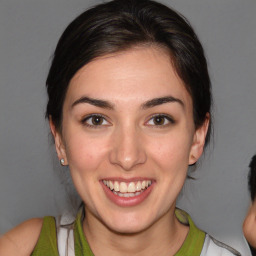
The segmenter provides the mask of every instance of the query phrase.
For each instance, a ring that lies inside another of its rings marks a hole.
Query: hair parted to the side
[[[151,45],[165,48],[169,51],[171,59],[178,74],[183,81],[186,88],[192,97],[195,127],[199,127],[204,123],[207,113],[211,114],[211,105],[212,101],[210,80],[206,60],[202,46],[193,30],[187,21],[183,17],[173,10],[159,3],[149,0],[116,0],[100,4],[86,11],[79,16],[66,28],[59,41],[55,50],[51,66],[46,83],[49,100],[47,106],[46,117],[50,117],[57,129],[61,130],[62,116],[62,109],[67,89],[70,81],[77,71],[95,58],[109,54],[127,50],[136,46]],[[210,137],[211,128],[209,128],[205,143],[207,143]]]
[[[252,202],[253,201],[256,200],[256,156],[255,154],[252,158],[250,163],[249,166],[250,169],[248,177],[248,184],[251,197]]]

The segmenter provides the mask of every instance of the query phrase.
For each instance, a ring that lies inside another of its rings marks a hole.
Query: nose
[[[119,166],[126,171],[132,170],[136,166],[145,163],[147,158],[145,148],[142,142],[142,137],[139,132],[135,128],[129,127],[124,128],[120,128],[113,136],[112,144],[109,158],[111,163]]]

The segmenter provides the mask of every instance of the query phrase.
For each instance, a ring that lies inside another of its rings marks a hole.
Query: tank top
[[[87,241],[83,231],[82,221],[84,217],[84,213],[81,209],[77,215],[76,219],[64,214],[61,218],[48,217],[44,217],[42,228],[38,241],[31,256],[94,256],[94,255]],[[189,231],[187,236],[180,249],[174,256],[215,256],[219,255],[224,256],[238,256],[242,255],[232,248],[216,240],[201,230],[197,228],[188,214],[184,211],[177,208],[175,211],[175,215],[182,224],[189,225]]]

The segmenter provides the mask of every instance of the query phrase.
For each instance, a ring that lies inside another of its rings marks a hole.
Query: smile
[[[149,187],[151,186],[152,182],[151,180],[147,180],[132,182],[121,182],[117,181],[103,180],[103,184],[116,195],[120,197],[125,197],[125,198],[138,196],[142,193]]]

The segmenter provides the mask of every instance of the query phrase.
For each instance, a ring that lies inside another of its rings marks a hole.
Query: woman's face
[[[256,200],[254,200],[244,221],[243,226],[243,230],[245,237],[250,245],[254,248],[256,249],[256,231],[255,233],[256,227]]]
[[[193,119],[192,99],[174,69],[169,55],[162,49],[150,47],[141,47],[96,59],[79,70],[71,80],[63,106],[63,126],[61,135],[56,132],[52,123],[51,127],[54,135],[59,158],[64,158],[69,167],[75,187],[85,204],[87,220],[94,221],[102,224],[112,230],[123,233],[130,233],[142,231],[164,218],[172,218],[176,199],[186,179],[188,165],[197,161],[203,150],[204,141],[207,130],[207,122],[200,128],[195,130]]]

